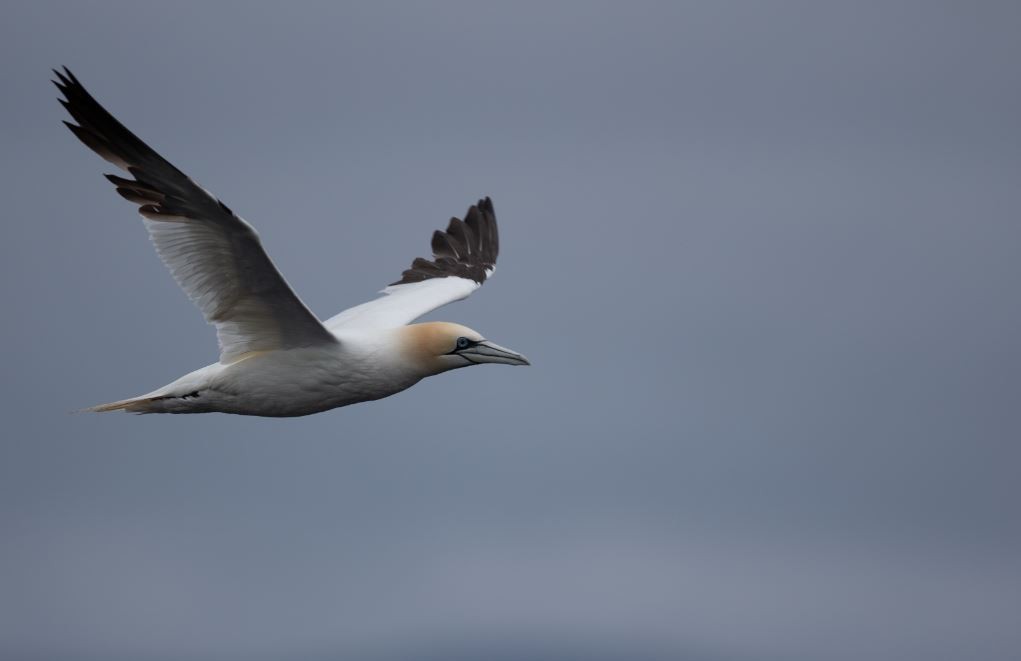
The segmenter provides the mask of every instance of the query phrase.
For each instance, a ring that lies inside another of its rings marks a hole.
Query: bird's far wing
[[[481,286],[494,270],[499,248],[497,225],[492,201],[487,197],[469,208],[463,221],[457,218],[451,219],[446,231],[436,231],[432,238],[433,261],[417,257],[409,269],[404,271],[401,279],[384,289],[382,297],[348,309],[326,321],[326,326],[331,329],[352,328],[390,328],[404,325],[429,312],[449,303],[465,298]]]
[[[221,352],[220,361],[228,364],[247,352],[281,349],[337,342],[334,337],[297,297],[268,257],[255,230],[227,207],[148,146],[105,110],[65,67],[64,73],[54,71],[59,80],[53,82],[66,97],[60,101],[78,124],[63,122],[87,147],[132,176],[133,180],[106,174],[119,194],[136,205],[159,255],[190,299],[198,305],[208,322],[216,326]]]

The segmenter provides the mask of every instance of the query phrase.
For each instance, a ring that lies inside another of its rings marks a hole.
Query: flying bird
[[[292,290],[264,250],[255,228],[147,145],[104,109],[65,66],[53,82],[65,97],[59,100],[77,123],[63,122],[85,145],[129,176],[105,175],[121,196],[136,205],[158,254],[180,286],[218,332],[220,359],[147,394],[86,409],[95,412],[176,413],[216,412],[277,417],[306,415],[360,402],[380,399],[404,390],[426,377],[479,364],[529,365],[524,356],[495,344],[467,326],[446,322],[410,323],[424,314],[470,295],[493,274],[500,244],[492,201],[487,197],[469,208],[463,219],[452,218],[446,230],[434,232],[431,244],[433,259],[416,258],[397,281],[382,289],[382,296],[343,311],[322,323]]]

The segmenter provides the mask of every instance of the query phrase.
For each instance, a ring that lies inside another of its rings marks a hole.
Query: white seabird
[[[448,303],[466,298],[493,273],[498,252],[498,231],[492,201],[487,197],[470,207],[463,220],[452,218],[445,232],[436,230],[432,238],[433,261],[417,257],[399,280],[383,290],[383,297],[350,308],[322,323],[294,293],[264,251],[257,233],[250,225],[134,135],[99,104],[66,67],[54,83],[66,98],[59,100],[78,124],[63,122],[87,147],[134,178],[106,175],[121,196],[137,205],[157,252],[183,290],[217,329],[221,359],[147,394],[87,409],[99,412],[122,410],[139,413],[192,413],[215,412],[265,416],[300,416],[385,397],[406,389],[428,376],[481,363],[529,365],[523,356],[486,340],[481,334],[462,325],[444,322],[410,324],[417,318]]]

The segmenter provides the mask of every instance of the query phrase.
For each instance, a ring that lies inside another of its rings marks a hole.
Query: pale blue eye
[[[460,349],[464,349],[468,347],[470,342],[467,338],[463,337],[459,337],[456,342],[457,348]]]

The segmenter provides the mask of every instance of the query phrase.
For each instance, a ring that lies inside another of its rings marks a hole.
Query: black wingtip
[[[68,87],[72,84],[72,78],[57,70],[53,68],[52,72],[56,75],[60,82],[52,81],[62,89]],[[67,71],[66,66],[64,69],[66,73]]]
[[[229,209],[206,192],[124,126],[93,98],[68,67],[54,69],[55,83],[66,98],[58,99],[74,121],[63,120],[63,124],[87,147],[101,157],[132,176],[134,180],[109,175],[105,177],[118,188],[118,193],[135,203],[150,202],[139,209],[143,216],[164,219],[169,216],[202,219],[234,216]]]
[[[451,218],[445,231],[438,230],[433,233],[431,244],[434,260],[419,258],[414,260],[410,269],[403,271],[401,280],[390,285],[408,284],[434,278],[457,277],[473,280],[481,285],[485,281],[496,262],[499,248],[495,214],[491,198],[487,195],[468,208],[463,220],[456,217]]]

